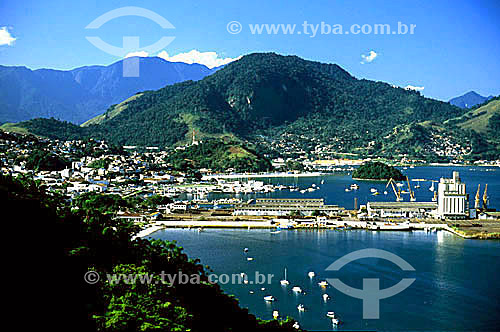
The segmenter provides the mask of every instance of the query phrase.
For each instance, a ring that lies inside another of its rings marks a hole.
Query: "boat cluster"
[[[332,320],[332,325],[339,325],[340,321],[336,314],[332,311],[329,311],[326,316]],[[285,267],[284,275],[284,279],[280,280],[280,284],[284,287],[288,286],[290,284],[287,278],[287,271]],[[305,293],[300,286],[294,286],[291,290],[295,295],[301,294],[305,295]],[[266,295],[263,299],[267,302],[272,302],[276,299],[271,295]],[[317,283],[321,288],[326,288],[328,285],[327,281],[323,280]],[[296,309],[300,312],[304,312],[306,309],[303,304],[299,304]],[[324,293],[322,296],[323,301],[326,302],[331,298],[328,294]],[[307,274],[310,279],[315,278],[315,272],[311,271]],[[275,319],[279,316],[279,312],[276,310],[272,312]],[[265,290],[264,288],[260,290]]]

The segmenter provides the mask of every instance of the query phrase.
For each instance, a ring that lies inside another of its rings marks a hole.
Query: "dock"
[[[324,230],[347,229],[374,231],[411,231],[415,230],[424,231],[432,231],[443,230],[466,239],[477,238],[458,230],[445,223],[411,222],[400,223],[372,222],[352,220],[329,220],[327,224],[319,224],[311,228],[311,223],[299,224],[293,230],[308,229],[320,229]],[[216,228],[257,229],[273,229],[277,227],[270,220],[254,221],[226,221],[220,220],[216,221],[186,220],[169,220],[167,221],[158,221],[138,233],[134,238],[141,238],[146,237],[159,230],[170,228],[182,228],[193,229]]]

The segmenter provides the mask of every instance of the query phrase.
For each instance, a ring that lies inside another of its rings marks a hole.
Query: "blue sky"
[[[248,53],[273,51],[282,54],[293,54],[307,59],[338,64],[356,77],[388,82],[404,87],[409,85],[423,88],[422,95],[443,100],[474,90],[483,95],[500,95],[500,0],[454,1],[431,0],[421,1],[340,1],[336,0],[314,1],[205,1],[177,1],[159,0],[127,1],[1,0],[0,5],[0,65],[22,65],[33,69],[40,68],[68,69],[85,65],[112,63],[120,59],[95,47],[85,37],[95,34],[111,45],[122,46],[123,36],[139,36],[141,46],[152,44],[164,35],[176,37],[164,50],[171,56],[195,50],[202,52],[216,52],[220,58],[234,58]],[[414,34],[396,35],[354,34],[317,34],[314,38],[305,34],[251,34],[249,24],[296,24],[300,30],[304,21],[313,24],[341,24],[344,30],[355,24],[390,24],[392,29],[399,22],[416,25]],[[94,31],[84,29],[90,22],[106,12],[125,6],[138,6],[151,10],[167,19],[176,29],[163,29],[156,23],[142,17],[133,16],[116,18]],[[226,30],[230,21],[239,21],[242,27],[241,33],[231,34]],[[366,61],[361,57],[373,54]]]

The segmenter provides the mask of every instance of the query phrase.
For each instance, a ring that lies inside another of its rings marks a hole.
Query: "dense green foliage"
[[[26,160],[26,164],[25,166],[27,169],[39,171],[59,171],[65,169],[70,163],[57,155],[49,151],[44,150],[40,149],[34,149],[29,155]]]
[[[95,168],[103,168],[107,169],[109,165],[111,162],[111,160],[106,158],[102,158],[104,159],[99,159],[95,160],[88,165],[88,167]]]
[[[53,118],[46,119],[44,118],[37,118],[30,120],[26,121],[19,124],[19,126],[26,129],[31,133],[52,139],[69,140],[76,140],[85,138],[90,135],[85,129],[66,121],[60,121]]]
[[[496,139],[500,144],[500,113],[492,116],[489,120],[488,126],[488,130],[492,138]]]
[[[406,179],[403,175],[399,170],[392,166],[390,166],[380,162],[367,162],[362,165],[353,172],[352,178],[364,179],[389,180],[391,178],[397,181]]]
[[[191,169],[207,168],[216,171],[226,171],[231,168],[236,172],[256,172],[267,171],[271,169],[271,164],[267,159],[239,143],[232,141],[226,141],[218,139],[212,139],[199,144],[190,146],[183,150],[177,150],[169,155],[166,159],[175,169],[185,171]]]
[[[21,225],[30,231],[22,237],[23,245],[27,250],[17,255],[9,267],[16,272],[15,283],[19,285],[14,302],[9,304],[20,308],[30,298],[37,298],[29,307],[30,319],[22,322],[24,328],[47,326],[56,330],[69,329],[87,331],[207,331],[248,331],[293,330],[291,321],[262,321],[249,314],[247,310],[239,307],[237,300],[223,293],[218,285],[208,282],[207,269],[196,260],[189,259],[182,249],[171,242],[131,239],[139,229],[134,223],[112,218],[113,211],[127,203],[112,195],[88,194],[74,201],[71,208],[62,197],[46,192],[35,182],[27,178],[14,179],[9,176],[0,175],[0,203],[8,202],[3,211],[19,213],[14,227]],[[171,284],[156,281],[161,272],[172,275],[179,272],[199,278],[199,284]],[[135,274],[152,276],[154,282],[117,282],[110,273]],[[84,275],[89,271],[96,271],[101,278],[94,285],[84,282]],[[6,231],[10,231],[8,223],[5,223]]]

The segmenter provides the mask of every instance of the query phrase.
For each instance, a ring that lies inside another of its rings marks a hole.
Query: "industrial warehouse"
[[[466,192],[466,184],[462,182],[458,172],[453,172],[452,178],[441,178],[435,191],[433,201],[429,202],[417,202],[408,181],[409,201],[404,202],[401,193],[401,189],[396,189],[393,179],[389,180],[387,186],[392,185],[396,198],[396,202],[369,202],[365,205],[360,206],[358,217],[379,218],[404,218],[413,219],[417,218],[448,219],[467,219],[476,216],[478,212],[486,210],[487,202],[486,189],[484,194],[482,209],[479,188],[475,198],[474,208],[469,208],[469,196]],[[233,212],[233,216],[309,216],[322,215],[332,217],[346,214],[345,209],[336,205],[326,205],[323,198],[306,199],[290,198],[258,198],[247,203],[236,205]]]
[[[233,215],[238,216],[287,216],[294,215],[311,216],[315,214],[319,214],[329,216],[336,216],[345,210],[337,205],[324,205],[324,199],[295,199],[289,198],[281,199],[259,198],[255,200],[255,204],[242,204],[234,207]]]
[[[466,184],[462,182],[459,176],[459,172],[453,172],[452,178],[441,178],[434,196],[433,202],[416,202],[409,185],[410,198],[410,202],[403,202],[400,193],[394,189],[396,196],[396,202],[368,202],[366,206],[361,207],[366,210],[368,217],[393,218],[423,218],[448,219],[462,219],[475,218],[478,212],[487,211],[487,186],[485,189],[482,201],[483,205],[481,208],[480,190],[479,186],[476,194],[474,208],[469,208],[469,196],[466,192]],[[391,184],[391,179],[388,184]]]

